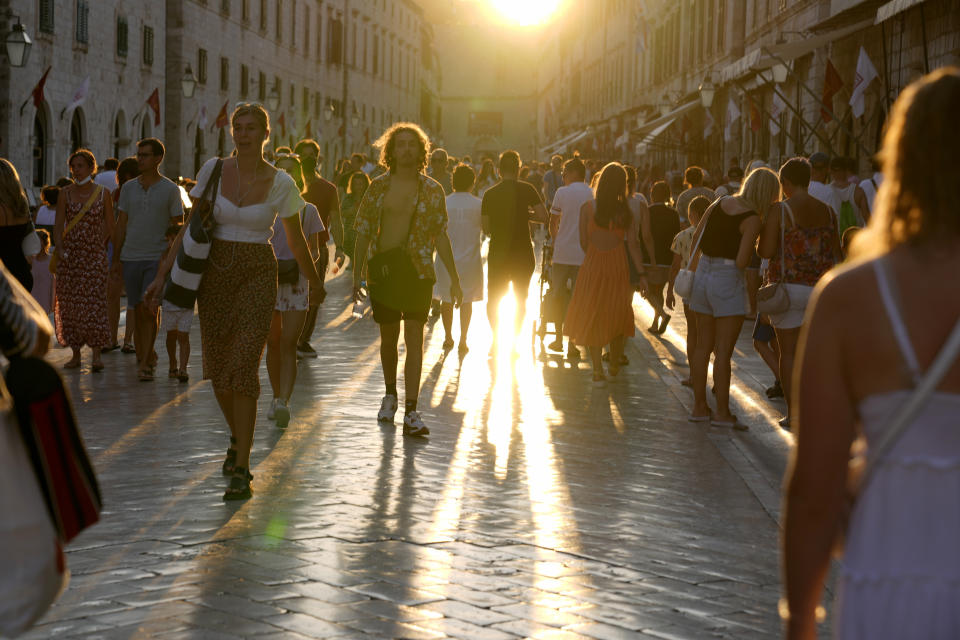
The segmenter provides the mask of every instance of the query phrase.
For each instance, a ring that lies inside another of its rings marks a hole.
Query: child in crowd
[[[54,275],[49,271],[50,250],[50,234],[44,229],[37,229],[36,233],[40,240],[41,246],[40,252],[32,258],[31,267],[33,282],[31,293],[47,314],[52,313],[54,305]]]
[[[189,333],[194,313],[194,309],[185,309],[175,305],[167,300],[163,300],[162,307],[162,321],[163,329],[166,333],[166,348],[169,360],[169,378],[176,379],[183,383],[188,381],[187,365],[190,353],[190,346]],[[180,229],[180,225],[171,225],[166,231],[166,237],[169,251]],[[179,346],[179,368],[178,363],[177,352]]]
[[[689,222],[689,226],[677,233],[672,241],[670,249],[674,255],[672,264],[668,275],[666,303],[667,308],[673,310],[675,305],[674,282],[681,268],[687,268],[692,256],[693,240],[699,221],[710,204],[710,200],[703,196],[698,196],[692,199],[687,209],[687,215]],[[687,350],[688,364],[691,360],[697,341],[697,333],[696,316],[684,300],[683,307],[687,330]],[[680,382],[685,386],[692,386],[689,376]]]

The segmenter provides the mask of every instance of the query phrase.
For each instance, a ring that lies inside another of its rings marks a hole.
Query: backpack
[[[856,226],[862,226],[863,223],[852,200],[855,189],[849,189],[845,190],[835,190],[840,203],[838,214],[838,231],[842,238],[845,229]]]

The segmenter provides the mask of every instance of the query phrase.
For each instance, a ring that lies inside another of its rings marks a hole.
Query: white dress
[[[960,393],[933,392],[905,432],[874,469],[872,478],[858,498],[851,517],[840,573],[835,620],[835,637],[845,639],[960,639]],[[893,414],[913,394],[911,389],[868,395],[858,407],[867,443],[875,442]],[[892,292],[891,282],[881,266],[875,265],[887,315],[906,366],[916,381],[920,376],[919,365]]]
[[[483,300],[483,276],[481,256],[482,231],[481,220],[481,199],[467,192],[456,192],[446,197],[446,205],[448,216],[447,230],[450,240],[463,294],[463,303]],[[434,263],[437,278],[434,290],[434,297],[444,302],[451,302],[450,287],[450,277],[438,255]]]

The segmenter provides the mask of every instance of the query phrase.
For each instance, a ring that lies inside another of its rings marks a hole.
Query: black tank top
[[[651,234],[652,235],[655,255],[652,261],[647,254],[641,238],[641,245],[644,250],[644,258],[649,264],[668,265],[672,263],[673,255],[670,249],[673,239],[681,229],[679,218],[677,211],[663,203],[656,203],[649,206]]]
[[[738,214],[725,214],[718,203],[717,210],[711,213],[704,230],[700,246],[703,254],[711,257],[735,260],[738,253],[741,239],[740,224],[747,218],[758,215],[755,211],[751,210]]]
[[[24,239],[33,229],[32,223],[28,222],[23,224],[4,226],[0,226],[0,259],[8,270],[29,292],[32,288],[33,281],[31,267],[23,253],[22,243]]]

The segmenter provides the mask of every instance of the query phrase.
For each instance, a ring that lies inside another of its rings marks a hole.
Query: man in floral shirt
[[[374,319],[381,328],[381,361],[386,389],[377,420],[392,423],[398,407],[397,374],[399,333],[402,320],[407,354],[404,367],[405,389],[405,414],[403,431],[405,435],[426,436],[429,432],[417,411],[422,365],[423,330],[429,311],[434,281],[433,254],[435,249],[451,277],[451,295],[457,307],[463,298],[446,226],[447,220],[444,191],[439,183],[424,174],[430,143],[425,133],[415,124],[399,122],[386,131],[377,143],[381,150],[381,161],[390,171],[371,182],[359,206],[355,226],[357,234],[355,254],[358,263],[353,271],[354,299],[360,300],[361,278],[368,260],[402,247],[402,260],[411,262],[413,269],[399,269],[375,279],[371,268],[371,303]],[[403,290],[403,302],[399,304],[386,302],[399,290]]]

